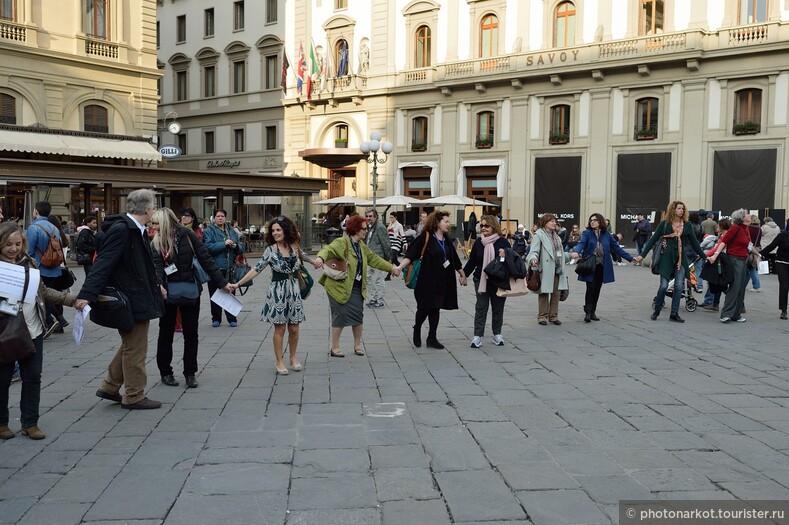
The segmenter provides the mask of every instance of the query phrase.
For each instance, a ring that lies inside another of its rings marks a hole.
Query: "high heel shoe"
[[[345,356],[345,354],[341,351],[339,350],[335,352],[332,348],[329,352],[329,356],[331,357],[340,358],[344,358]]]
[[[302,371],[303,367],[301,363],[294,363],[293,359],[289,359],[291,366],[293,370],[294,371],[299,372],[297,371]]]

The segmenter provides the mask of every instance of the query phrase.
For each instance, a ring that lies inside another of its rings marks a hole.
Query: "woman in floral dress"
[[[265,240],[268,245],[259,261],[252,270],[232,287],[237,288],[258,275],[268,265],[272,270],[272,277],[260,319],[274,324],[273,344],[276,363],[276,374],[287,375],[288,371],[283,359],[285,330],[287,325],[289,349],[289,361],[294,371],[301,371],[303,367],[296,357],[299,338],[299,325],[305,320],[298,276],[302,266],[304,258],[299,245],[299,235],[296,225],[286,216],[278,216],[269,223]]]

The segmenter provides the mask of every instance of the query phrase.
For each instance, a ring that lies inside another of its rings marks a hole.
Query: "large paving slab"
[[[41,426],[48,438],[37,443],[20,436],[0,444],[0,524],[273,524],[277,525],[340,524],[388,525],[616,523],[619,499],[789,499],[789,374],[786,356],[789,322],[778,320],[776,276],[763,276],[761,293],[746,292],[747,323],[722,325],[713,313],[680,311],[687,323],[668,323],[667,314],[652,322],[648,310],[658,282],[645,267],[616,267],[616,283],[604,285],[596,323],[583,324],[583,285],[572,279],[570,298],[560,305],[561,326],[538,326],[535,295],[507,300],[503,347],[494,347],[489,327],[479,350],[469,348],[474,307],[474,290],[460,287],[460,310],[442,313],[438,336],[447,349],[414,348],[410,341],[415,305],[412,292],[397,281],[387,283],[386,308],[365,310],[365,357],[353,356],[350,329],[343,334],[344,359],[328,358],[328,301],[320,285],[306,303],[307,322],[301,326],[299,353],[305,371],[275,376],[270,325],[258,320],[269,277],[261,276],[245,297],[239,327],[211,327],[205,293],[201,310],[198,390],[160,385],[154,355],[158,325],[151,323],[148,395],[163,402],[160,410],[130,412],[93,395],[118,344],[117,334],[91,324],[79,348],[66,333],[45,341]],[[11,428],[18,431],[20,384],[11,385]],[[175,374],[182,368],[182,336],[175,336]]]

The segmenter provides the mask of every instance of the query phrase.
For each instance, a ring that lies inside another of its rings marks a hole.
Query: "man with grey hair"
[[[145,363],[148,347],[148,336],[150,320],[162,317],[164,310],[163,300],[166,296],[166,291],[158,282],[145,225],[151,218],[155,209],[155,194],[147,188],[131,192],[127,198],[127,213],[108,216],[101,228],[106,232],[99,248],[97,258],[78,296],[74,307],[81,310],[89,303],[95,303],[105,286],[111,286],[123,292],[128,297],[134,320],[134,327],[129,331],[119,331],[121,344],[108,368],[108,373],[96,393],[98,397],[120,403],[125,409],[154,409],[160,407],[162,403],[146,398],[144,392],[147,381]],[[119,392],[121,385],[125,385],[125,392],[122,397]]]
[[[386,228],[378,218],[378,213],[374,209],[366,212],[366,218],[368,229],[366,240],[367,246],[377,255],[387,261],[391,259],[391,246]],[[367,270],[368,297],[369,299],[368,306],[374,308],[384,307],[385,278],[388,273],[368,265]]]

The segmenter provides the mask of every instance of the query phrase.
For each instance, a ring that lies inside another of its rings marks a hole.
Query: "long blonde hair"
[[[178,224],[178,219],[172,210],[166,207],[163,207],[156,210],[153,215],[151,221],[153,223],[158,223],[159,228],[152,241],[154,247],[160,254],[169,254],[172,259],[176,231]]]

